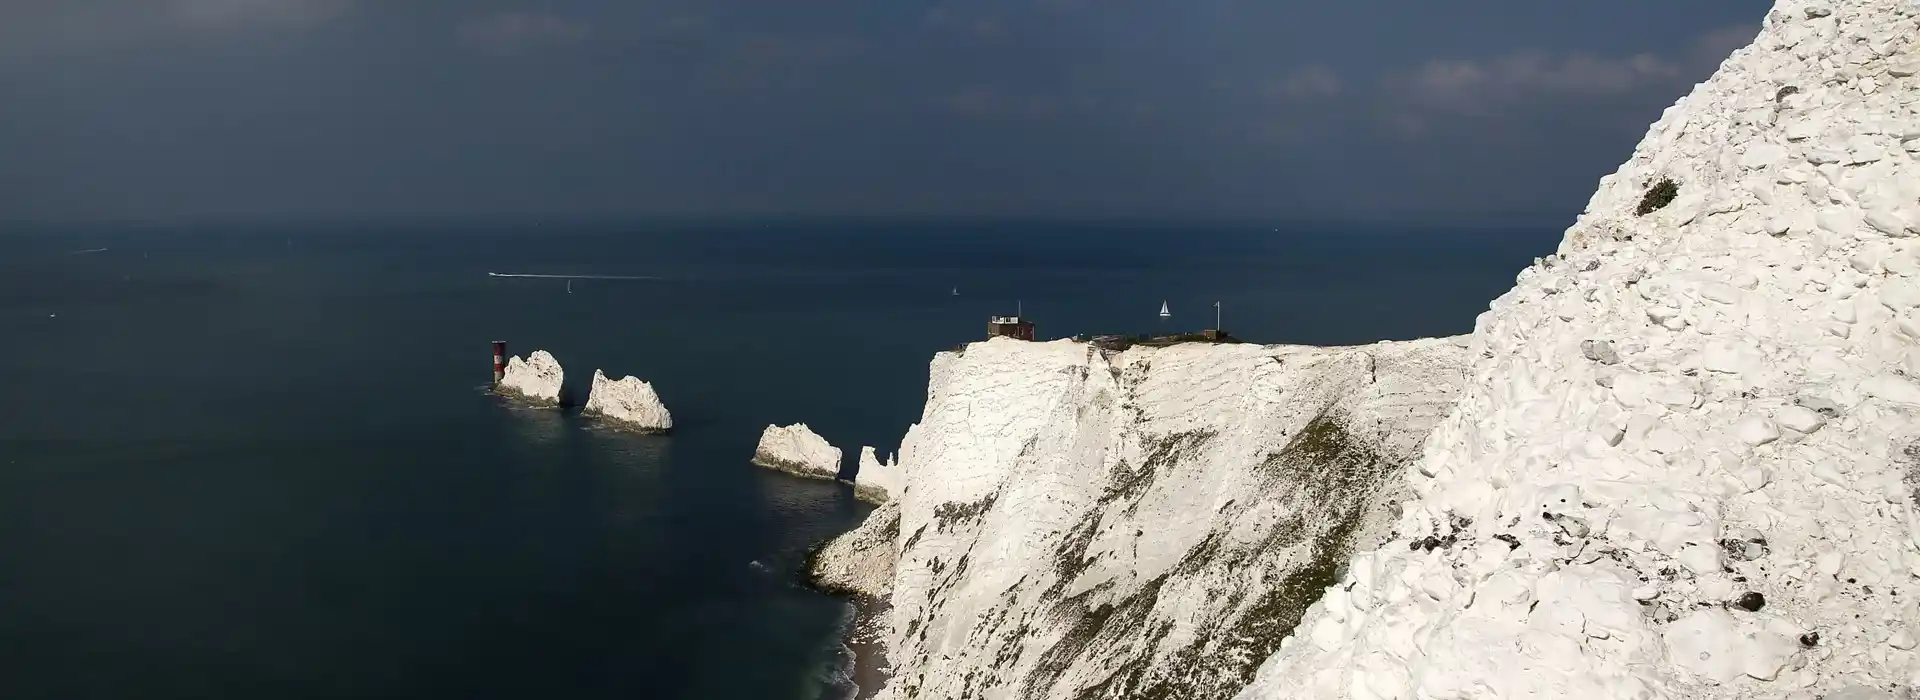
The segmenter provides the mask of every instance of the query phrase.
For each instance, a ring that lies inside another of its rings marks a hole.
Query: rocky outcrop
[[[878,459],[875,449],[869,446],[862,447],[854,482],[856,496],[864,500],[875,503],[883,503],[897,496],[903,484],[903,479],[900,468],[891,455],[884,464]]]
[[[496,390],[536,403],[555,404],[559,403],[564,377],[562,367],[551,354],[543,350],[535,350],[529,354],[525,360],[518,356],[511,357],[508,361],[501,380],[496,384]]]
[[[1443,416],[1465,374],[1464,340],[1443,339],[1342,348],[1194,344],[1113,352],[1071,341],[1037,343],[998,339],[935,356],[924,415],[908,432],[899,455],[903,489],[858,530],[828,544],[813,561],[813,575],[824,587],[886,595],[892,604],[883,638],[899,669],[880,695],[885,698],[1228,697],[1241,688],[1349,555],[1385,537],[1401,492],[1400,466],[1415,455],[1430,426]]]
[[[588,400],[583,409],[585,413],[597,415],[624,427],[644,433],[666,433],[671,431],[673,425],[671,415],[651,385],[637,378],[628,376],[616,381],[608,378],[602,371],[596,368]]]
[[[802,477],[837,480],[843,453],[802,423],[784,427],[771,425],[764,430],[752,461],[756,465],[788,472]]]
[[[1755,39],[1659,119],[1625,165],[1605,179],[1556,254],[1529,268],[1476,324],[1470,388],[1410,474],[1413,493],[1392,541],[1354,558],[1242,698],[1892,698],[1910,691],[1920,670],[1920,519],[1913,496],[1920,480],[1920,76],[1920,7],[1910,0],[1781,0]]]
[[[863,597],[876,602],[887,600],[892,588],[894,575],[895,548],[899,540],[899,507],[895,502],[878,507],[857,529],[828,541],[813,552],[807,565],[813,585],[826,592]]]

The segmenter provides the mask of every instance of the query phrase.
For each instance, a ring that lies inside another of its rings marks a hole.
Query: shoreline
[[[750,462],[754,466],[785,473],[802,478],[830,481],[840,481],[837,474],[826,474],[805,464],[756,454]],[[817,546],[824,546],[824,542]]]
[[[520,404],[527,407],[542,409],[562,409],[566,408],[565,404],[558,399],[549,399],[528,394],[516,388],[503,386],[497,383],[489,387],[490,392],[497,396]]]
[[[882,636],[887,614],[891,609],[890,602],[875,596],[841,587],[821,580],[816,574],[818,559],[833,537],[818,543],[809,549],[797,574],[801,584],[807,588],[842,600],[852,607],[852,617],[844,630],[839,644],[853,655],[852,681],[857,690],[846,700],[868,700],[874,697],[891,677],[891,670]]]
[[[609,414],[602,410],[583,408],[578,415],[589,418],[613,430],[630,434],[644,436],[664,436],[672,434],[672,427],[663,428],[653,427],[631,420]]]
[[[854,595],[847,599],[854,609],[854,615],[842,643],[853,655],[854,663],[852,679],[858,690],[851,700],[869,700],[877,696],[880,689],[891,677],[885,646],[881,639],[881,630],[890,607],[889,603],[864,595]]]

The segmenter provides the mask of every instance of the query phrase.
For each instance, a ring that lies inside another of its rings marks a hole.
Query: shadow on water
[[[569,437],[571,425],[570,417],[563,410],[552,407],[528,405],[506,397],[495,397],[509,414],[509,422],[511,433],[525,443],[551,445],[566,441]]]
[[[584,406],[590,395],[592,379],[592,368],[582,368],[577,370],[571,368],[565,372],[559,394],[558,401],[561,408],[576,412]]]

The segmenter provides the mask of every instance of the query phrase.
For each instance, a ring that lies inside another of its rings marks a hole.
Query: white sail
[[[1163,300],[1163,304],[1158,314],[1162,317],[1170,317],[1171,314],[1166,301]]]

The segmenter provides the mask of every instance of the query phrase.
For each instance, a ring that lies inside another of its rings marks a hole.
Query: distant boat
[[[957,287],[956,287],[952,289],[951,295],[954,296],[958,296],[959,294]]]
[[[1162,306],[1159,312],[1159,316],[1162,318],[1169,318],[1171,315],[1167,302],[1163,300]]]
[[[571,283],[571,279],[567,280],[566,291],[568,294],[572,294]]]

